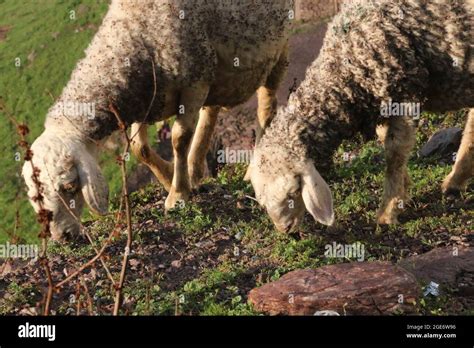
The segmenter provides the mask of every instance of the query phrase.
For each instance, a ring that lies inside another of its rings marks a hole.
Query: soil
[[[7,26],[0,26],[0,42],[3,41],[5,41],[8,33],[11,29],[11,27]]]

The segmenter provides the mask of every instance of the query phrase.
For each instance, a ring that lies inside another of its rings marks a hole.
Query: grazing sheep
[[[188,171],[188,162],[192,183],[196,184],[202,174],[202,167],[217,115],[220,107],[231,107],[246,101],[258,90],[259,105],[258,119],[261,129],[267,125],[276,106],[275,92],[287,65],[287,45],[289,24],[293,18],[293,0],[233,1],[211,0],[200,1],[174,0],[140,1],[113,0],[100,28],[86,51],[86,56],[77,65],[59,99],[48,112],[44,132],[32,145],[34,165],[39,169],[46,209],[53,211],[52,234],[55,239],[78,233],[79,225],[73,215],[80,216],[84,201],[97,213],[106,213],[108,204],[108,188],[96,158],[97,144],[119,128],[117,119],[108,106],[112,102],[126,126],[132,125],[132,151],[147,164],[169,191],[165,204],[167,209],[171,208],[180,200],[187,200],[191,187]],[[174,164],[164,161],[148,146],[146,134],[147,125],[177,115],[172,131]],[[35,209],[39,209],[35,198],[38,194],[32,178],[32,167],[27,163],[22,170],[30,200]],[[199,113],[199,120],[192,144],[190,146]]]
[[[258,202],[265,207],[279,230],[286,231],[297,225],[306,208],[316,220],[328,225],[333,224],[334,216],[330,189],[316,169],[327,170],[336,149],[344,139],[348,139],[361,132],[366,138],[373,137],[378,123],[386,128],[384,140],[387,168],[382,201],[378,214],[378,223],[384,224],[397,223],[397,216],[407,198],[408,175],[407,164],[409,154],[415,142],[415,129],[412,116],[418,116],[419,109],[439,112],[474,107],[474,0],[457,1],[445,0],[431,1],[417,0],[387,1],[350,5],[332,21],[329,27],[320,55],[307,70],[305,80],[291,96],[287,107],[278,111],[256,148],[249,172]],[[441,189],[446,193],[462,190],[473,171],[473,153],[474,113],[471,109],[453,172],[446,179]],[[401,105],[408,104],[397,117],[389,105]]]

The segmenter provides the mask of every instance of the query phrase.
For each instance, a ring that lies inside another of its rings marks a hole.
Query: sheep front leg
[[[257,113],[258,120],[257,124],[256,137],[256,143],[257,145],[263,134],[265,129],[269,124],[273,118],[275,114],[277,106],[276,90],[269,88],[265,86],[261,86],[257,91],[258,104]]]
[[[258,120],[258,124],[256,134],[256,145],[264,133],[265,129],[269,125],[276,113],[277,105],[278,105],[277,100],[276,93],[286,73],[289,62],[288,59],[289,49],[287,44],[282,51],[280,57],[267,78],[264,85],[257,90],[258,106],[257,112]]]
[[[188,164],[190,183],[192,188],[197,188],[205,174],[207,162],[206,161],[206,157],[211,141],[220,108],[221,107],[202,107],[199,113],[199,119],[192,142],[188,157]]]
[[[200,83],[192,87],[185,88],[181,92],[176,121],[174,123],[172,129],[172,142],[174,157],[174,174],[170,191],[165,203],[165,210],[173,209],[178,202],[186,202],[189,198],[191,187],[189,180],[187,161],[188,153],[201,106],[205,102],[209,89],[207,85]]]
[[[131,149],[135,156],[143,163],[148,166],[154,175],[167,191],[169,191],[171,187],[173,175],[173,164],[163,159],[149,146],[147,134],[148,125],[139,123],[133,123],[131,127]]]
[[[408,198],[409,175],[407,169],[407,164],[410,152],[415,143],[415,128],[411,119],[404,117],[393,117],[388,122],[388,127],[384,139],[384,144],[387,164],[383,198],[377,216],[377,222],[380,224],[393,224],[398,223],[398,215],[403,208]]]
[[[451,172],[444,180],[442,186],[442,192],[446,195],[458,195],[465,187],[469,178],[474,175],[474,109],[471,109],[469,113],[468,117],[459,149],[457,153],[456,160]]]

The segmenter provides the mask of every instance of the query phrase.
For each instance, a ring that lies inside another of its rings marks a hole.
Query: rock
[[[427,157],[435,155],[444,156],[452,156],[452,154],[458,151],[460,144],[462,136],[462,129],[457,127],[453,127],[440,130],[434,133],[423,147],[420,149],[419,154],[420,157]]]
[[[423,254],[410,257],[399,262],[399,266],[414,274],[419,281],[426,283],[433,281],[445,287],[457,287],[459,279],[461,275],[469,274],[474,275],[474,247],[465,247],[458,246],[452,247],[437,248]],[[471,283],[471,287],[474,289],[474,283]]]
[[[402,268],[387,262],[354,262],[325,266],[315,269],[295,270],[285,275],[276,281],[250,291],[249,300],[257,310],[274,315],[312,315],[316,312],[326,310],[335,311],[343,315],[358,315],[391,314],[399,312],[412,313],[416,311],[414,303],[420,295],[420,288],[414,276]]]
[[[27,307],[20,310],[19,314],[25,316],[37,316],[38,314],[37,308],[33,307]]]
[[[12,267],[11,263],[7,260],[6,262],[0,265],[0,276],[3,276],[11,272],[13,268]]]
[[[27,57],[27,59],[29,63],[33,63],[37,55],[35,50],[32,50]]]
[[[181,261],[179,260],[175,260],[171,262],[171,266],[175,268],[180,268],[181,266]]]

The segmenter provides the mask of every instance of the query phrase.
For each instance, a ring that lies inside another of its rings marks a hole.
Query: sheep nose
[[[62,228],[51,229],[51,238],[56,241],[61,242],[65,242],[70,241],[78,237],[80,230],[80,226],[78,225],[69,225]]]

